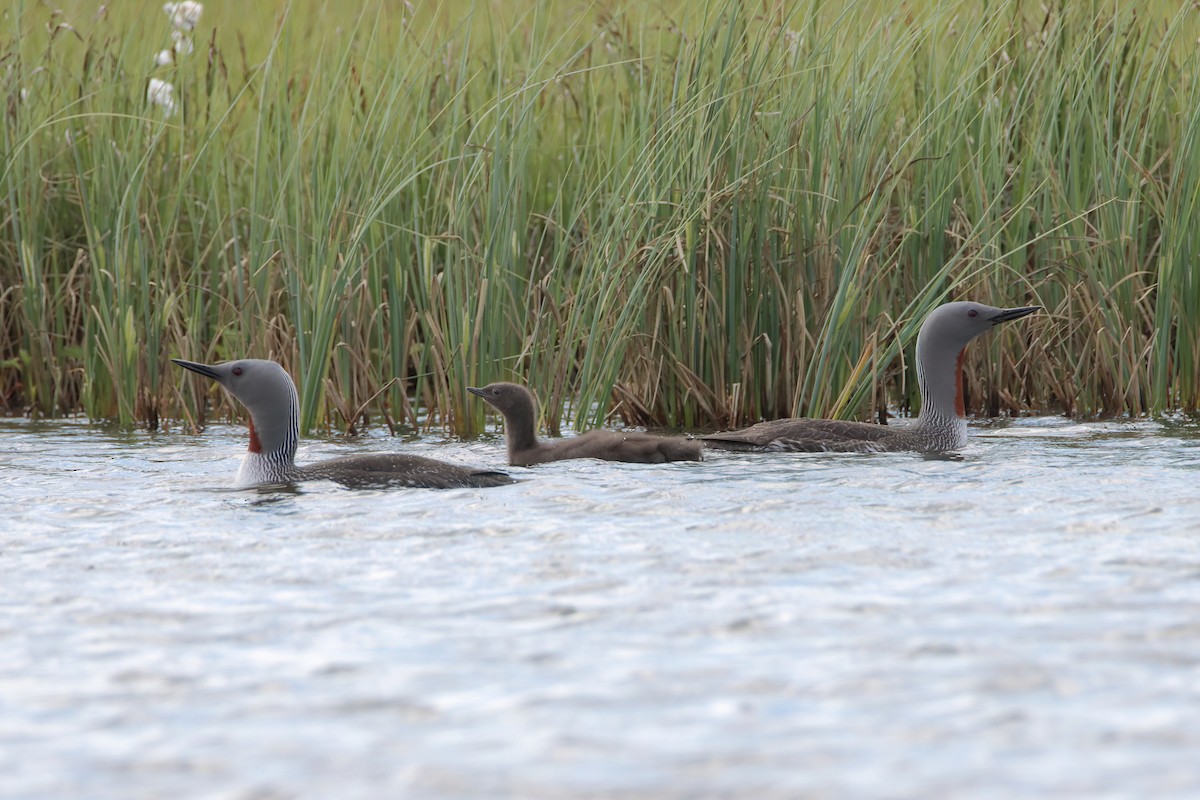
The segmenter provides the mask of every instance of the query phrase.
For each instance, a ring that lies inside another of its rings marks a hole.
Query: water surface
[[[579,461],[510,470],[526,481],[498,489],[357,491],[316,483],[294,492],[231,490],[246,431],[217,425],[200,435],[120,433],[82,424],[0,420],[0,776],[5,797],[674,798],[1195,797],[1200,784],[1200,427],[1182,423],[1079,423],[1041,419],[972,428],[972,441],[957,460],[900,454],[766,456],[713,453],[706,463],[648,466]],[[401,450],[492,468],[503,462],[502,442],[406,441],[377,436],[350,442],[312,440],[301,447],[300,461],[364,450]]]

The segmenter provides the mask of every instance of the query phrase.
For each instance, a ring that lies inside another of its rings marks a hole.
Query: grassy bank
[[[279,359],[299,378],[305,429],[380,420],[411,426],[424,406],[432,424],[470,435],[484,419],[464,387],[504,378],[527,382],[539,392],[552,428],[564,401],[576,404],[579,424],[595,424],[614,412],[635,423],[715,427],[792,414],[862,417],[916,400],[912,347],[923,314],[949,296],[1006,305],[1042,304],[1048,311],[971,348],[968,360],[969,407],[982,414],[1029,408],[1083,414],[1194,410],[1200,400],[1200,283],[1193,278],[1200,228],[1192,223],[1200,191],[1200,108],[1196,10],[1176,4],[983,2],[935,3],[674,3],[650,11],[587,3],[451,3],[418,10],[389,0],[350,18],[316,2],[218,15],[210,6],[192,34],[196,51],[157,67],[154,54],[170,44],[170,22],[155,2],[94,17],[94,6],[19,6],[6,18],[0,75],[4,119],[0,201],[0,401],[9,408],[147,424],[203,413],[198,384],[168,363],[173,355],[207,362],[248,355]],[[145,101],[150,77],[173,84],[174,113]]]

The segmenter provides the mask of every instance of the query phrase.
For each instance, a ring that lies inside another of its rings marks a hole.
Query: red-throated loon
[[[297,467],[294,460],[299,438],[299,402],[293,381],[281,365],[269,360],[245,359],[212,365],[172,359],[177,365],[217,381],[250,411],[250,448],[235,478],[238,486],[286,484],[310,480],[331,480],[353,488],[385,488],[390,487],[435,488],[489,487],[514,483],[513,479],[503,472],[473,469],[418,456],[395,454],[354,455]]]
[[[968,343],[1001,323],[1024,317],[1039,310],[1038,306],[1003,309],[972,302],[951,302],[934,309],[922,324],[916,345],[916,364],[922,400],[918,419],[911,424],[892,427],[860,422],[795,418],[766,421],[741,430],[713,434],[700,438],[708,448],[750,451],[864,452],[902,451],[939,452],[958,450],[966,444],[967,433],[962,390],[962,360]]]

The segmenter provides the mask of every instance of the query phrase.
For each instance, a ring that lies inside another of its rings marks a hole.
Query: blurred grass
[[[566,406],[581,426],[619,414],[627,423],[718,427],[789,415],[861,417],[917,403],[912,347],[923,315],[947,297],[1047,309],[971,348],[968,358],[969,407],[990,414],[1029,409],[1089,415],[1197,409],[1200,285],[1192,276],[1200,235],[1194,227],[1200,160],[1196,9],[1174,3],[848,2],[638,4],[469,2],[367,4],[354,15],[316,1],[205,8],[192,54],[156,67],[171,30],[160,5],[17,4],[6,12],[0,50],[0,98],[5,116],[0,188],[0,404],[46,416],[78,411],[130,425],[204,413],[188,381],[166,359],[278,358],[298,379],[304,426],[443,425],[463,436],[480,429],[484,412],[464,388],[502,378],[527,382],[539,393],[546,425],[557,430]],[[146,104],[150,77],[174,84],[176,114]]]

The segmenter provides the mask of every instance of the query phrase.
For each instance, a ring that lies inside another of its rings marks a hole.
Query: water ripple
[[[1081,423],[1050,418],[981,425],[960,457],[713,454],[706,464],[646,466],[579,461],[512,470],[523,482],[493,490],[351,492],[328,483],[253,492],[229,489],[246,433],[236,426],[213,426],[203,436],[123,433],[81,424],[0,420],[7,451],[0,472],[6,519],[0,534],[0,641],[0,764],[5,796],[454,797],[604,798],[969,796],[1190,797],[1200,792],[1200,520],[1200,429],[1186,421]],[[302,461],[362,450],[403,450],[481,467],[500,464],[500,441],[396,440],[375,435],[356,442],[308,440]]]

